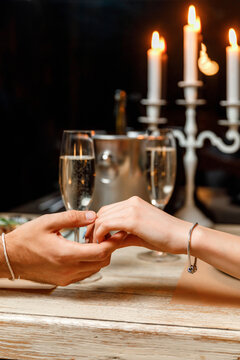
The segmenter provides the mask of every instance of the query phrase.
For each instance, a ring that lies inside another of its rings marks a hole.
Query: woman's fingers
[[[95,225],[93,224],[91,224],[87,226],[87,229],[85,235],[85,239],[88,240],[89,243],[93,242],[93,235],[94,227]]]
[[[119,231],[117,232],[110,236],[112,237],[110,239],[113,241],[123,241],[128,235],[128,233],[124,231]]]
[[[151,206],[140,198],[136,196],[134,196],[126,200],[116,203],[104,206],[98,211],[97,216],[100,217],[104,215],[110,214],[114,212],[121,211],[119,210],[125,209],[125,210],[130,207],[135,207],[137,211],[143,204],[147,204],[147,205]]]
[[[97,216],[102,218],[108,215],[113,216],[115,215],[113,214],[119,214],[120,209],[121,210],[125,210],[127,201],[128,200],[117,203],[108,205],[101,208],[98,213]],[[94,224],[90,224],[87,228],[86,234],[85,235],[85,239],[88,239],[88,242],[98,242],[96,237],[94,236],[95,234],[95,222]]]
[[[116,209],[120,209],[124,207],[126,207],[130,200],[128,200],[130,199],[126,200],[112,204],[103,206],[98,212],[98,214],[97,212],[98,217],[111,212],[115,210]]]
[[[121,220],[115,219],[110,219],[107,221],[105,221],[100,224],[96,231],[94,235],[94,238],[97,239],[98,243],[100,244],[104,243],[106,239],[106,235],[107,235],[112,231],[118,231],[119,229],[123,229],[120,231],[123,231],[127,233],[129,231],[128,227],[125,227]],[[110,237],[108,236],[107,240],[109,241],[112,237]]]
[[[98,213],[98,216],[96,220],[94,230],[93,237],[99,241],[103,241],[106,234],[110,231],[122,230],[139,235],[138,233],[135,233],[141,226],[144,218],[145,217],[141,215],[144,214],[146,206],[150,206],[152,209],[152,206],[148,204],[144,201],[136,196],[135,196],[127,200],[114,204],[103,207]]]
[[[139,214],[142,214],[141,208],[145,206],[151,206],[145,202],[137,196],[133,196],[132,198],[113,204],[108,205],[101,208],[97,214],[97,218],[94,227],[89,228],[86,237],[91,236],[93,242],[100,242],[109,238],[110,237],[109,232],[114,231],[123,230],[126,232],[133,232],[136,227],[136,220],[140,221],[139,220]]]
[[[99,243],[105,240],[105,236],[112,231],[117,231],[121,230],[129,233],[133,233],[138,236],[138,229],[136,225],[138,220],[138,213],[131,207],[126,208],[128,209],[124,208],[118,211],[114,211],[111,213],[105,214],[100,217],[96,220],[93,234],[94,242],[97,240]]]

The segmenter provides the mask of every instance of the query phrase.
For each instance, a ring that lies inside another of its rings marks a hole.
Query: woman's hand
[[[134,196],[127,200],[101,208],[94,226],[88,227],[86,238],[92,238],[94,242],[102,243],[106,238],[109,238],[109,233],[112,231],[117,231],[121,230],[126,232],[129,234],[125,239],[121,246],[125,244],[125,246],[132,245],[142,246],[161,251],[175,253],[186,253],[187,245],[187,237],[191,224],[173,217],[151,205],[140,198]]]
[[[187,242],[189,231],[192,226],[192,223],[180,220],[156,208],[137,197],[133,197],[128,200],[103,207],[99,212],[95,224],[89,225],[86,233],[86,237],[103,244],[118,236],[119,242],[119,247],[134,245],[147,247],[151,249],[165,252],[186,254],[187,250]],[[211,229],[198,225],[193,234],[191,241],[191,255],[196,257],[227,273],[240,279],[240,269],[239,265],[240,253],[240,237]],[[112,236],[108,233],[119,230],[125,231]],[[126,238],[126,232],[129,234]],[[125,240],[121,238],[125,236]],[[107,237],[108,241],[104,241]]]
[[[20,276],[21,278],[39,282],[54,284],[64,286],[83,279],[99,271],[102,267],[106,266],[110,263],[111,253],[118,247],[118,243],[113,240],[108,241],[101,244],[79,244],[65,239],[59,232],[62,228],[71,228],[89,225],[94,222],[96,218],[96,214],[91,211],[82,212],[78,211],[68,211],[61,213],[42,216],[19,227],[5,236],[8,255],[10,262],[16,277]],[[1,244],[0,255],[0,277],[10,277],[3,253],[2,245]]]

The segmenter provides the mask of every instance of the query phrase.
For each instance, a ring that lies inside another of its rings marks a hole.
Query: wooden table
[[[95,283],[87,284],[75,284],[64,288],[60,287],[51,292],[45,291],[28,291],[0,290],[0,359],[58,359],[137,360],[170,359],[192,360],[196,359],[203,360],[219,359],[226,360],[235,360],[240,359],[240,304],[238,309],[176,305],[171,305],[170,301],[186,260],[184,255],[178,261],[166,264],[153,264],[138,260],[136,254],[145,250],[137,248],[128,248],[117,251],[113,256],[111,266],[102,270],[103,279]],[[227,227],[235,233],[240,233],[240,226]]]

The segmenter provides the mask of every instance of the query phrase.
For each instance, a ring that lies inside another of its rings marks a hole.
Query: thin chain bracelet
[[[194,274],[197,270],[197,257],[195,257],[194,262],[195,263],[191,264],[191,256],[190,252],[191,244],[191,240],[193,231],[198,225],[197,221],[191,228],[189,231],[188,238],[187,250],[188,260],[188,267],[187,271],[192,274]]]
[[[2,233],[2,242],[3,248],[5,259],[7,265],[12,278],[10,279],[8,279],[13,281],[15,280],[15,276],[13,270],[9,261],[8,254],[7,256],[7,251],[5,241],[5,233]]]

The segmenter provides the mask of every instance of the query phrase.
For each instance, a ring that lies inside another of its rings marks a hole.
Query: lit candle
[[[198,35],[201,30],[201,25],[200,18],[196,16],[196,12],[195,7],[191,5],[188,12],[188,25],[185,25],[183,30],[184,34],[184,81],[188,83],[195,83],[198,79],[198,70],[197,66],[198,54]]]
[[[239,47],[237,43],[237,37],[235,31],[231,28],[229,31],[229,41],[230,45],[226,49],[226,70],[227,84],[226,88],[227,92],[227,102],[232,103],[238,103],[240,99],[239,98],[239,62],[240,58],[239,51]],[[227,117],[230,123],[234,123],[238,122],[239,116],[239,108],[236,106],[227,106]]]
[[[231,28],[229,31],[229,41],[230,45],[226,49],[227,71],[227,101],[232,102],[238,102],[239,100],[239,47],[237,43],[237,37],[235,31]]]
[[[164,38],[160,38],[158,32],[154,31],[152,35],[152,47],[148,50],[147,54],[148,60],[148,97],[147,95],[149,101],[155,102],[161,99],[162,93],[162,55],[165,49],[165,42]],[[151,106],[147,108],[149,113],[147,115],[151,117],[159,117],[159,108],[155,106]]]

